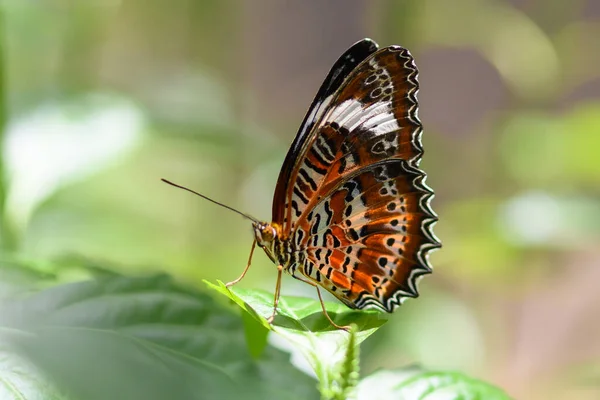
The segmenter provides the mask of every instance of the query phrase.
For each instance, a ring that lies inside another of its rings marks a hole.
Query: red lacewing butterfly
[[[318,92],[288,152],[279,175],[272,204],[272,223],[263,222],[181,186],[165,181],[234,211],[252,221],[255,236],[247,265],[240,277],[226,285],[230,286],[242,280],[250,266],[256,243],[278,267],[272,322],[276,314],[282,271],[316,288],[325,315],[334,327],[348,329],[334,323],[326,312],[319,288],[324,288],[349,307],[354,309],[375,308],[391,313],[405,298],[418,297],[416,279],[431,272],[427,253],[442,246],[431,230],[438,218],[429,205],[434,193],[425,183],[426,175],[419,167],[423,151],[421,142],[422,126],[418,117],[418,71],[413,58],[408,50],[399,46],[391,46],[380,49],[374,41],[366,38],[356,43],[337,60]]]

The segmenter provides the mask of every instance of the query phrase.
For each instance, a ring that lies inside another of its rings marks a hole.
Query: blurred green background
[[[423,166],[437,195],[432,205],[441,218],[435,230],[445,246],[431,257],[435,273],[421,281],[419,300],[407,302],[363,348],[363,372],[418,363],[426,367],[460,370],[499,385],[518,399],[596,399],[600,397],[600,62],[600,2],[593,0],[474,0],[280,1],[10,0],[1,3],[2,67],[4,86],[0,198],[3,262],[20,261],[67,281],[82,278],[77,263],[99,264],[127,274],[165,271],[190,284],[203,287],[202,279],[232,280],[243,270],[252,240],[251,225],[234,214],[160,182],[160,177],[173,180],[267,221],[270,217],[271,200],[280,166],[302,118],[328,69],[343,51],[362,37],[371,37],[382,45],[399,44],[411,49],[420,69],[420,115],[425,127]],[[243,287],[274,288],[276,273],[268,258],[258,252]],[[313,289],[287,277],[282,293],[314,296]]]

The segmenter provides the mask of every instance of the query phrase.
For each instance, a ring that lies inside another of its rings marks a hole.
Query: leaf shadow
[[[273,323],[275,326],[291,330],[305,332],[329,332],[338,331],[340,330],[331,324],[324,315],[322,311],[317,311],[299,319],[298,320],[283,314],[277,314],[274,319]],[[356,325],[358,331],[370,330],[378,328],[384,324],[387,320],[385,315],[380,316],[370,312],[351,310],[353,311],[339,312],[327,311],[330,317],[338,326],[348,326],[352,324]]]

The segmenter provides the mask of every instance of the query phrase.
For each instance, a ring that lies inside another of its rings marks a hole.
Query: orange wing
[[[335,93],[310,133],[296,151],[293,167],[287,167],[288,177],[285,181],[279,180],[274,201],[273,222],[282,226],[282,240],[290,240],[298,265],[288,266],[293,275],[298,273],[324,287],[350,307],[359,308],[374,306],[391,312],[406,297],[417,297],[416,278],[431,271],[427,258],[428,251],[441,245],[431,231],[437,217],[428,205],[434,193],[425,185],[425,173],[418,168],[423,151],[420,140],[422,129],[417,113],[417,69],[409,51],[397,45],[379,50],[362,61],[347,77]]]

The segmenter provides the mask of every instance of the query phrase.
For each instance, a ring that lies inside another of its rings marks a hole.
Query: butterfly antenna
[[[186,187],[176,184],[165,179],[160,180],[170,185],[184,190],[194,194],[203,198],[213,203],[230,210],[254,222],[259,222],[258,220],[249,215],[244,213],[224,204],[214,200],[208,197]]]

